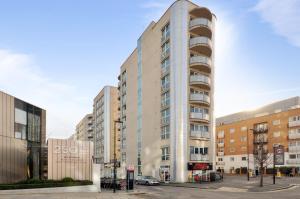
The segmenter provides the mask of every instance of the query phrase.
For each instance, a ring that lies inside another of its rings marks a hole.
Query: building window
[[[162,32],[162,40],[164,40],[169,37],[170,33],[170,27],[169,23],[163,27]]]
[[[280,131],[275,131],[277,132],[273,132],[273,137],[280,137],[281,133]]]
[[[234,162],[232,161],[234,161],[234,157],[230,157],[230,161]]]
[[[190,110],[192,113],[197,113],[208,114],[209,111],[207,110],[209,109],[197,107],[196,106],[192,106],[191,105]]]
[[[272,122],[274,126],[279,125],[280,125],[280,120],[275,120]]]
[[[242,157],[242,161],[246,161],[248,159],[246,157]]]
[[[236,141],[234,139],[230,139],[230,143],[234,143]]]
[[[161,112],[162,124],[168,124],[170,120],[170,109],[169,108],[162,111]]]
[[[169,139],[170,133],[170,128],[168,124],[167,126],[163,126],[161,129],[161,139]]]
[[[222,162],[223,160],[223,158],[218,158],[218,161]]]
[[[191,146],[190,149],[190,154],[199,154],[204,155],[208,154],[208,147],[197,147]]]
[[[170,156],[169,151],[169,147],[165,147],[161,148],[162,152],[162,156],[161,157],[163,161],[168,160],[169,160],[169,154]]]
[[[261,131],[269,129],[268,128],[268,124],[266,123],[261,123],[259,124],[255,124],[254,127],[255,131]]]
[[[170,93],[168,92],[166,92],[162,94],[161,103],[162,107],[169,106],[170,104]]]
[[[169,70],[170,66],[170,59],[168,58],[166,59],[161,63],[161,68],[163,72],[164,70],[164,72]]]
[[[247,129],[246,125],[245,127],[244,125],[242,128],[241,126],[241,131],[246,131]]]
[[[289,157],[289,159],[296,159],[296,154],[290,154]]]
[[[246,142],[247,141],[247,137],[245,136],[241,136],[240,140],[241,138],[241,142]]]
[[[218,133],[218,137],[224,137],[224,130],[220,131]]]
[[[232,134],[236,131],[235,130],[234,128],[230,128],[230,134]]]
[[[170,48],[170,44],[171,43],[167,42],[163,44],[162,49],[162,54],[165,56],[169,54]]]
[[[300,121],[300,114],[299,116],[295,116],[289,117],[289,122],[298,121]]]
[[[169,75],[164,76],[161,80],[162,88],[163,89],[168,89],[170,85],[170,79]]]

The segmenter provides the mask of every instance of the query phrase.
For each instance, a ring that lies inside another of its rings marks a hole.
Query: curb
[[[166,185],[168,184],[161,184],[161,186],[177,187],[189,188],[200,189],[218,189],[215,187],[206,187],[192,186],[186,186],[178,184],[174,185],[170,184]]]

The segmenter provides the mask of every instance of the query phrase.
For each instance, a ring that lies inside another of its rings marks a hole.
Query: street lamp
[[[247,160],[247,180],[249,181],[250,180],[249,169],[249,163],[250,165],[249,160],[249,130],[254,131],[254,129],[248,129],[247,127],[247,157],[248,155]]]
[[[116,156],[116,130],[117,132],[116,124],[119,123],[124,123],[119,119],[117,120],[115,120],[114,123],[114,176],[113,183],[114,181],[113,185],[114,183],[113,187],[113,191],[115,194],[116,190],[116,161],[117,163]]]

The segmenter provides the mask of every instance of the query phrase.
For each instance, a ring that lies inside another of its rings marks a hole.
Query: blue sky
[[[108,1],[90,0],[51,0],[46,1],[32,0],[23,1],[15,0],[0,0],[0,89],[15,96],[38,105],[48,110],[48,137],[67,137],[73,133],[77,122],[87,113],[92,111],[92,101],[94,97],[104,85],[116,85],[119,67],[136,46],[137,39],[151,20],[157,20],[173,1],[167,0],[136,0],[120,1],[112,0]],[[287,0],[283,1],[273,0],[194,0],[198,4],[210,8],[217,16],[216,49],[216,117],[239,111],[251,109],[275,101],[294,96],[300,95],[300,0]]]

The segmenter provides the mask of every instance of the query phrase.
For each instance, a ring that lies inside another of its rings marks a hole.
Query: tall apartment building
[[[105,86],[100,92],[94,99],[93,109],[94,125],[94,134],[93,138],[94,142],[94,155],[95,163],[101,164],[102,171],[101,175],[107,176],[111,176],[112,165],[114,158],[114,135],[115,131],[114,126],[114,121],[119,120],[118,99],[118,88],[110,86]],[[116,152],[117,160],[121,159],[120,158],[120,135],[119,128],[117,125],[116,134]]]
[[[191,168],[193,167],[195,173],[211,169],[214,161],[213,154],[215,155],[214,138],[214,33],[215,17],[209,9],[197,5],[186,0],[178,0],[172,4],[157,22],[151,22],[137,41],[137,46],[121,67],[119,79],[120,101],[121,119],[123,123],[121,130],[121,148],[123,165],[135,167],[136,175],[151,175],[161,179],[182,182],[188,181],[188,177],[192,174]]]
[[[0,91],[0,183],[13,183],[31,178],[38,179],[43,178],[45,161],[43,156],[46,145],[46,111],[3,92]]]
[[[76,126],[75,140],[88,141],[93,141],[93,115],[92,113],[84,116],[81,120]]]
[[[259,143],[263,142],[263,152],[270,154],[269,167],[272,167],[273,161],[272,157],[273,153],[273,146],[278,145],[283,145],[285,149],[285,166],[292,167],[300,167],[300,96],[270,104],[257,109],[258,110],[241,112],[226,116],[217,118],[216,123],[217,124],[216,129],[217,134],[216,139],[217,147],[216,154],[217,158],[216,162],[217,168],[224,169],[225,172],[230,173],[234,173],[237,168],[248,168],[248,151],[249,153],[249,169],[253,170],[257,170],[257,164],[254,156],[257,155]]]

